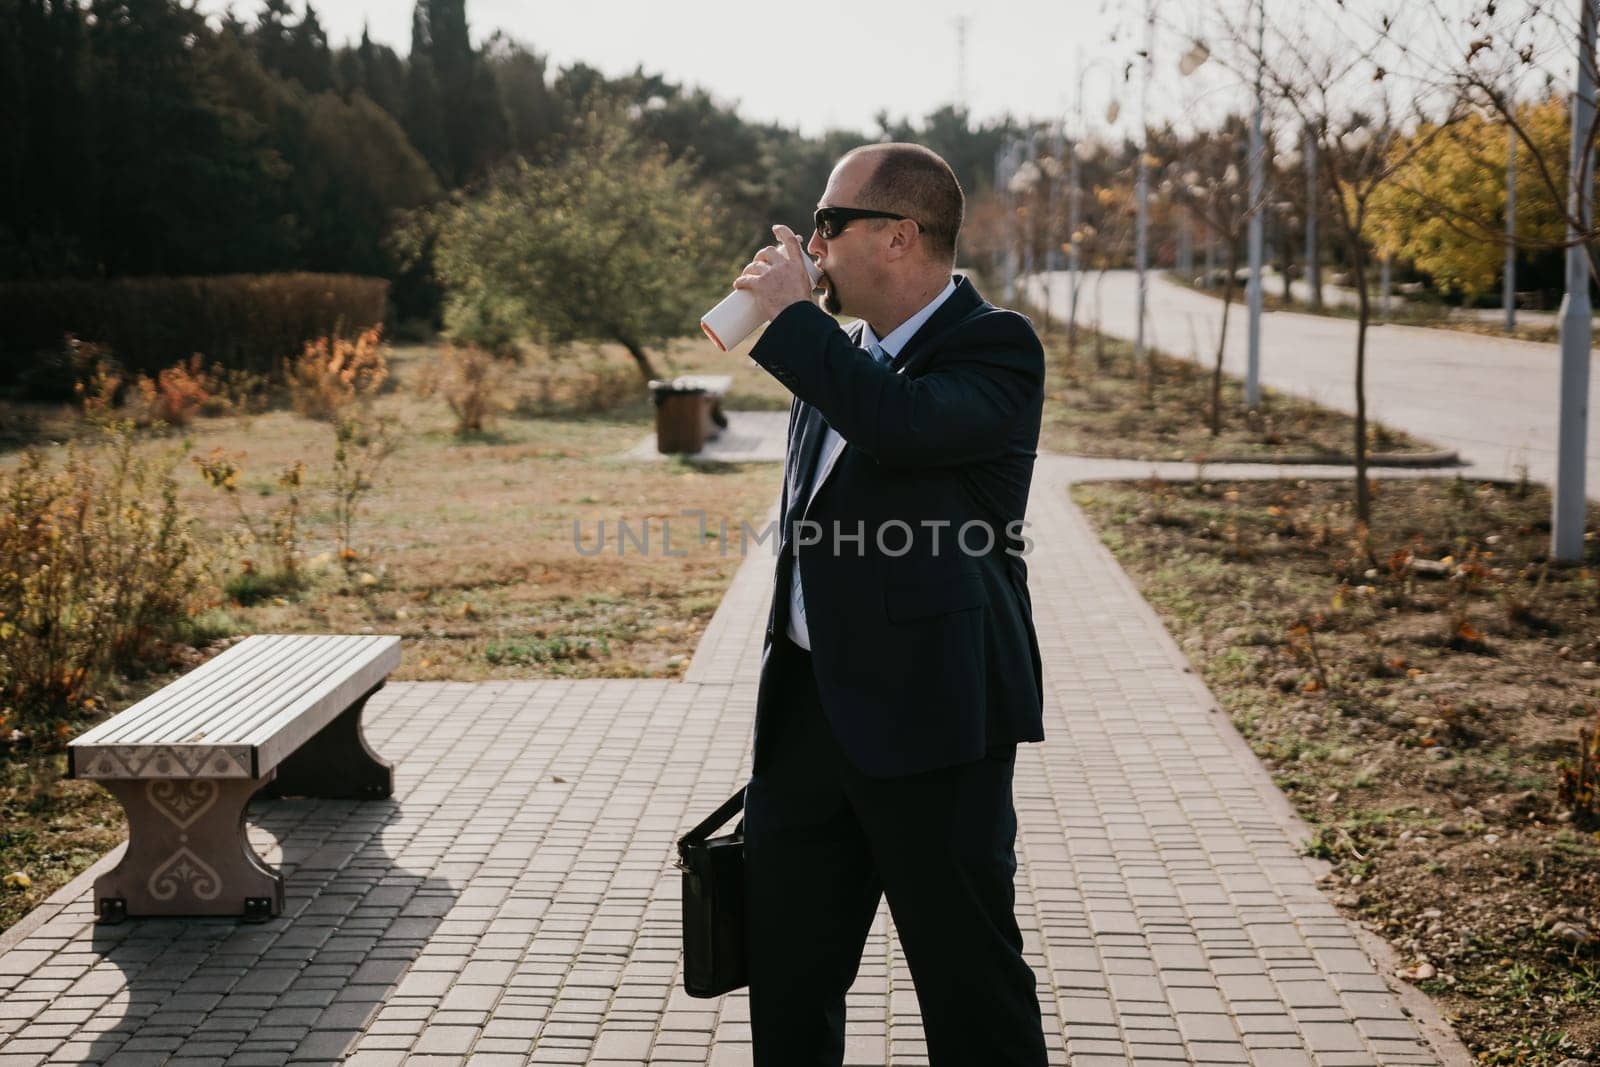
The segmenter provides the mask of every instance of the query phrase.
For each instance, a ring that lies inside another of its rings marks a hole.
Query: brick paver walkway
[[[208,919],[93,925],[86,874],[0,943],[0,1067],[56,1062],[267,1064],[293,1062],[522,1064],[748,1063],[747,998],[688,999],[680,985],[675,837],[743,782],[771,560],[764,552],[743,564],[684,679],[393,684],[372,701],[368,734],[398,769],[393,802],[261,801],[252,810],[251,840],[287,874],[288,913],[261,926]],[[1440,1063],[1376,971],[1362,937],[1326,901],[1296,846],[1302,827],[1065,493],[1073,476],[1147,474],[1151,467],[1042,459],[1032,495],[1030,581],[1046,667],[1048,741],[1019,748],[1016,799],[1020,823],[1017,907],[1039,983],[1053,1063],[1096,1067],[1126,1064],[1368,1065]],[[926,1063],[915,995],[885,908],[880,911],[849,1006],[850,1064]]]

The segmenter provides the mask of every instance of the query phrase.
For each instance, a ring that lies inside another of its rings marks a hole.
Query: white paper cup
[[[755,297],[749,291],[736,289],[701,318],[700,325],[706,334],[721,351],[728,351],[738,346],[766,320]],[[801,259],[814,288],[821,276],[821,272],[809,254],[802,253]]]

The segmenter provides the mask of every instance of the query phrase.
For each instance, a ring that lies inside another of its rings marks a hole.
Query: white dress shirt
[[[861,345],[882,362],[892,362],[902,349],[956,289],[953,278],[929,303],[899,326],[880,342],[869,324],[863,321]],[[792,571],[787,636],[799,647],[809,650],[811,646],[803,598],[797,549]],[[812,500],[831,472],[845,446],[845,440],[829,425],[824,433],[819,454],[821,458],[809,492],[804,495],[800,517],[804,516]],[[790,516],[791,525],[796,517]]]

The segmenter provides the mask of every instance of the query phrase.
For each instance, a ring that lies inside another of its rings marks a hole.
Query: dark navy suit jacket
[[[761,766],[763,722],[773,704],[772,641],[787,628],[792,563],[798,554],[814,672],[825,713],[841,746],[861,771],[876,778],[906,775],[979,759],[993,746],[1042,740],[1042,669],[1026,580],[1024,515],[1040,428],[1044,373],[1043,349],[1027,318],[987,303],[966,278],[958,276],[956,289],[886,367],[858,347],[859,325],[848,333],[814,303],[798,301],[772,320],[750,356],[793,392],[780,520],[780,543],[757,702],[754,759]],[[806,507],[825,431],[830,425],[846,442],[835,468]]]

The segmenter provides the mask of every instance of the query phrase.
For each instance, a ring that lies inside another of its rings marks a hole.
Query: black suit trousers
[[[744,821],[751,1019],[756,1067],[840,1067],[844,1053],[845,1005],[881,895],[886,895],[915,986],[932,1067],[1042,1067],[1046,1060],[1035,977],[1024,957],[1014,909],[1016,819],[1011,795],[1016,746],[1004,745],[969,763],[896,778],[872,779],[855,768],[836,741],[819,702],[809,654],[778,633],[770,654],[781,659],[770,681],[782,687],[747,791]]]

